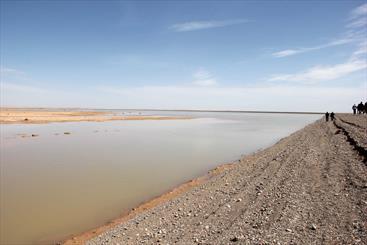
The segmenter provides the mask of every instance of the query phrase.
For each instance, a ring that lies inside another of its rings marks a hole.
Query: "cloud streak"
[[[316,66],[311,68],[306,71],[298,73],[291,74],[287,74],[273,75],[268,81],[283,81],[296,82],[300,82],[308,84],[313,84],[321,81],[325,81],[337,79],[350,74],[367,68],[367,61],[360,59],[351,59],[344,63],[339,64],[331,66]]]
[[[25,75],[25,73],[16,69],[4,67],[0,67],[0,75],[3,76],[14,76]]]
[[[228,26],[245,23],[249,22],[248,20],[244,19],[234,19],[232,20],[223,20],[217,21],[219,20],[199,21],[195,21],[180,23],[174,24],[168,28],[176,32],[184,32],[201,30],[206,29],[216,28]]]
[[[217,85],[217,81],[216,80],[212,74],[206,70],[202,68],[201,67],[198,71],[193,74],[194,79],[193,84],[199,86],[212,86]]]
[[[0,88],[2,92],[5,91],[11,93],[15,92],[16,93],[34,93],[41,94],[49,92],[48,90],[41,88],[33,86],[26,85],[14,83],[10,83],[2,82],[0,84]]]
[[[367,4],[363,4],[351,11],[347,26],[346,26],[350,31],[346,34],[347,38],[344,38],[329,42],[328,43],[312,47],[299,48],[293,49],[287,49],[279,51],[272,53],[272,57],[281,58],[300,54],[318,50],[331,47],[342,45],[346,44],[360,41],[361,39],[365,39],[366,32],[363,30],[355,31],[363,27],[367,27]]]
[[[351,38],[348,38],[344,39],[339,39],[325,44],[312,47],[304,48],[292,49],[288,49],[272,53],[272,56],[277,58],[281,58],[291,56],[308,52],[322,49],[330,47],[342,45],[350,43],[355,41],[355,40]]]
[[[351,15],[351,19],[357,18],[363,15],[367,15],[367,3],[366,3],[364,4],[363,4],[359,6],[352,11],[350,15]]]
[[[364,36],[366,34],[364,29],[359,28],[366,22],[367,14],[367,4],[363,4],[355,9],[351,12],[349,21],[353,21],[348,25],[349,29],[349,37],[344,39],[337,40],[326,44],[310,48],[294,49],[290,49],[277,52],[272,54],[275,57],[285,57],[298,54],[329,47],[341,45],[353,42],[357,47],[355,51],[351,54],[349,59],[343,63],[332,65],[320,65],[309,68],[308,70],[296,73],[289,73],[273,75],[267,80],[272,82],[276,81],[295,82],[306,84],[313,84],[324,81],[334,80],[348,75],[353,73],[367,69],[367,62],[366,58],[367,50],[367,42]]]

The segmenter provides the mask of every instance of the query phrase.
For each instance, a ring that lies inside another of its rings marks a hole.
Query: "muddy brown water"
[[[204,174],[209,170],[221,164],[237,160],[240,156],[269,146],[281,138],[320,118],[320,115],[271,114],[226,113],[152,112],[141,112],[150,115],[160,114],[194,116],[193,120],[81,122],[73,123],[56,123],[33,125],[0,125],[1,194],[0,198],[1,244],[52,244],[73,234],[77,234],[105,223],[144,201],[151,199],[186,181]]]

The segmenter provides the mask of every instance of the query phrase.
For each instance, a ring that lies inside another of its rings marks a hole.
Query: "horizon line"
[[[323,114],[326,112],[306,111],[283,111],[261,110],[221,110],[199,109],[155,109],[133,108],[102,108],[80,107],[30,107],[6,106],[4,107],[0,106],[0,110],[3,109],[50,109],[63,110],[67,109],[76,110],[78,109],[83,110],[111,110],[115,111],[116,110],[124,110],[147,111],[172,111],[195,112],[226,112],[249,113],[272,113],[277,114],[275,113],[282,114]],[[344,112],[339,112],[342,113]]]

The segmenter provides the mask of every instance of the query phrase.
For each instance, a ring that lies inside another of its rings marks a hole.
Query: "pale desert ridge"
[[[110,223],[65,241],[64,244],[86,244],[90,245],[113,244],[263,244],[367,244],[367,115],[337,114],[335,122],[326,122],[323,118],[281,140],[271,147],[243,157],[239,161],[209,173],[208,175],[183,185],[169,193],[144,204]]]
[[[99,111],[66,110],[40,109],[10,108],[0,108],[0,124],[36,124],[41,123],[64,122],[81,122],[85,121],[100,122],[118,120],[164,120],[187,119],[191,119],[188,117],[183,117],[157,116],[135,115],[123,115],[120,113],[118,113]]]

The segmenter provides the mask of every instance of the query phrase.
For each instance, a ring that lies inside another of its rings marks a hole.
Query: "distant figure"
[[[327,112],[326,111],[325,116],[326,122],[330,121],[329,120],[329,113]]]
[[[331,112],[330,117],[331,121],[334,121],[335,120],[335,116],[334,112]]]
[[[364,106],[362,102],[360,102],[357,107],[358,113],[359,114],[361,114],[363,112],[364,108]]]
[[[357,106],[354,104],[352,108],[353,110],[353,114],[355,115],[356,114]]]

